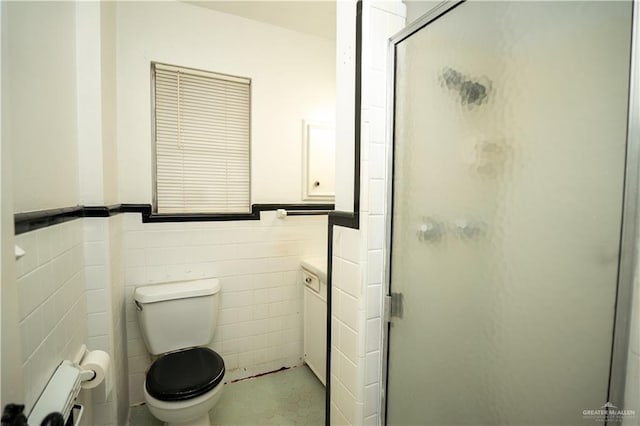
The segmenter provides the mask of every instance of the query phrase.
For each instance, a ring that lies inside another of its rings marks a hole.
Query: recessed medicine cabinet
[[[335,130],[332,124],[304,120],[303,125],[303,189],[302,199],[305,201],[333,201],[335,197]]]

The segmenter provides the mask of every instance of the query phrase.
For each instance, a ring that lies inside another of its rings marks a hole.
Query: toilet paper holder
[[[81,382],[82,370],[72,362],[68,360],[64,360],[57,368],[39,397],[29,415],[27,424],[34,425],[49,424],[52,420],[52,416],[57,416],[66,424],[73,415],[72,424],[76,425],[76,419],[81,416],[74,416],[74,408],[78,405],[74,402],[81,390]]]
[[[111,390],[109,377],[110,371],[109,364],[110,360],[109,355],[101,351],[89,351],[83,344],[73,360],[65,360],[61,362],[48,382],[30,413],[28,419],[28,424],[40,425],[45,418],[52,413],[60,413],[66,422],[73,416],[75,425],[82,415],[82,410],[75,401],[82,389],[94,389],[103,383],[104,399],[106,400]]]
[[[74,360],[80,371],[81,388],[86,389],[93,389],[104,383],[102,387],[103,394],[101,398],[106,401],[111,390],[110,369],[110,357],[108,353],[99,350],[89,351],[83,343]]]

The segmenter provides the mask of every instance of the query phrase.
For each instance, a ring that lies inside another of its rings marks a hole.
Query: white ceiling
[[[334,40],[336,27],[336,7],[335,0],[323,0],[317,1],[309,0],[287,1],[272,1],[268,0],[256,1],[231,0],[223,1],[195,0],[188,3],[207,8],[286,28],[292,30]]]

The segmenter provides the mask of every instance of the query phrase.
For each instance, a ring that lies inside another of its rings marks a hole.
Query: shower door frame
[[[639,217],[640,158],[640,0],[632,0],[631,47],[630,55],[627,130],[622,216],[616,296],[607,401],[624,408],[624,400],[629,347],[631,314],[634,297],[634,283],[640,279],[638,268],[638,245],[640,241],[638,234]],[[385,178],[387,186],[385,217],[384,290],[384,306],[383,349],[380,411],[383,424],[387,424],[387,418],[389,359],[389,338],[391,323],[391,248],[392,243],[394,158],[395,142],[395,94],[396,46],[400,43],[457,7],[463,5],[467,0],[444,0],[401,31],[389,39],[388,46],[387,114],[386,124],[387,128]]]

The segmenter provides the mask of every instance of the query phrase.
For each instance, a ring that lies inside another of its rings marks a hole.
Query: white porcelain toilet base
[[[224,385],[224,380],[221,383],[208,392],[204,394],[194,398],[182,401],[162,401],[155,398],[148,394],[145,382],[144,389],[144,396],[149,410],[153,416],[171,426],[210,426],[210,422],[208,413],[216,404],[220,398]]]

